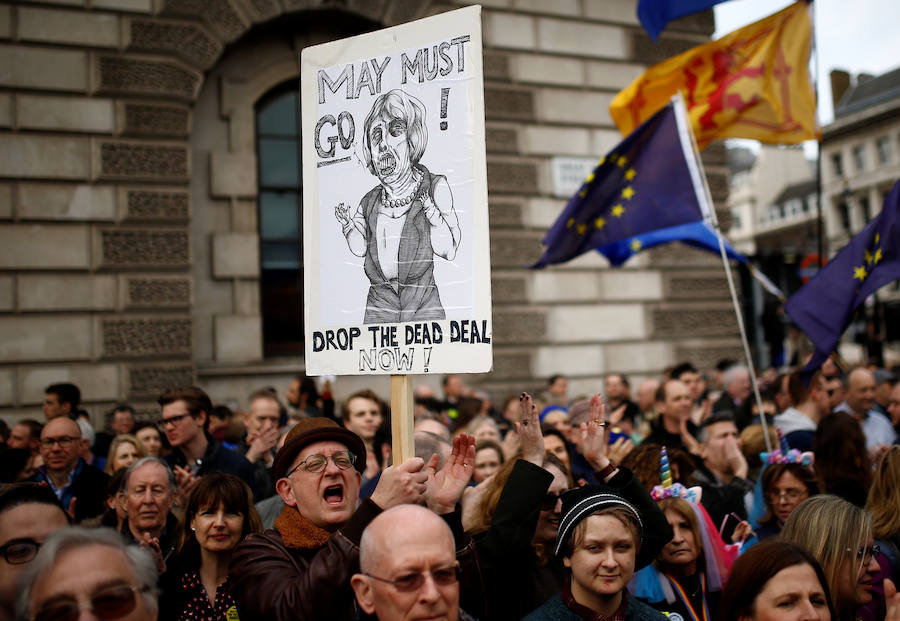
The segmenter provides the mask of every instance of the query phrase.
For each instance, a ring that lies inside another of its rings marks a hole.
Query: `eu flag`
[[[668,22],[686,15],[704,10],[725,0],[638,0],[637,15],[642,25],[654,42],[658,42],[659,35]]]
[[[797,326],[805,332],[817,349],[815,354],[804,370],[808,372],[818,368],[836,347],[842,334],[852,319],[854,312],[865,299],[883,285],[900,278],[900,224],[897,219],[900,208],[900,181],[898,181],[887,196],[880,213],[804,286],[787,301],[785,310]]]
[[[683,102],[677,100],[670,103],[648,119],[598,162],[579,190],[568,202],[562,213],[544,238],[545,252],[534,268],[568,261],[588,251],[639,235],[649,231],[701,220],[709,208],[690,136],[690,130]]]
[[[716,254],[720,253],[716,234],[705,221],[700,221],[652,231],[596,249],[607,258],[612,266],[619,266],[623,264],[634,255],[643,250],[672,242],[680,242],[698,249],[712,252]],[[747,258],[733,249],[727,241],[723,239],[726,255],[730,258],[748,264]]]

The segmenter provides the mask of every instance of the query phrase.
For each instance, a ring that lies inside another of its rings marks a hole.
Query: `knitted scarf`
[[[274,522],[274,527],[281,534],[285,547],[302,550],[316,549],[326,544],[332,533],[320,528],[302,516],[295,507],[286,504]]]

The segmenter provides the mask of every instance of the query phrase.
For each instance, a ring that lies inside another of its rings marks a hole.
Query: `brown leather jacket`
[[[359,571],[359,544],[364,528],[382,510],[369,499],[363,501],[350,519],[340,530],[330,534],[307,521],[292,507],[286,506],[275,522],[275,529],[248,536],[234,551],[229,569],[232,591],[239,610],[250,618],[273,620],[308,620],[351,621],[356,611],[355,598],[349,579]],[[461,606],[477,616],[483,608],[483,590],[473,543],[463,531],[458,512],[442,516],[454,532],[458,559],[462,568]]]

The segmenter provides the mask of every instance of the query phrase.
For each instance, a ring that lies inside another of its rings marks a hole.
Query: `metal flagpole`
[[[675,103],[676,118],[680,120],[679,124],[687,129],[685,133],[690,136],[690,141],[708,207],[708,216],[712,227],[715,232],[740,332],[741,340],[762,427],[767,451],[771,454],[772,448],[758,384],[742,314],[740,309],[730,265],[727,256],[718,220],[705,173],[683,99],[680,93],[674,97]]]

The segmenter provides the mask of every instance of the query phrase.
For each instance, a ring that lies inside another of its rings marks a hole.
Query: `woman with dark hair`
[[[630,469],[646,489],[651,490],[660,483],[660,463],[663,446],[659,444],[646,442],[641,444],[632,451],[622,460],[621,465]],[[674,482],[684,482],[697,466],[688,453],[678,448],[666,447],[671,474]]]
[[[818,486],[815,475],[810,468],[800,463],[775,463],[766,466],[761,477],[761,483],[766,514],[759,520],[759,526],[755,531],[760,541],[778,534],[794,509],[806,499],[819,493]]]
[[[553,454],[565,465],[567,469],[570,469],[572,460],[571,453],[571,446],[562,432],[555,428],[542,425],[542,431],[544,438],[545,450]]]
[[[231,594],[227,572],[233,550],[248,534],[262,532],[262,524],[253,503],[250,488],[239,478],[231,474],[213,473],[201,477],[192,490],[187,502],[183,533],[177,558],[172,569],[167,571],[160,602],[160,619],[187,620],[214,620],[238,618],[236,604]]]
[[[864,435],[860,423],[852,415],[840,412],[837,412],[823,416],[817,427],[813,442],[813,452],[815,456],[815,468],[821,492],[838,496],[859,507],[865,506],[871,481],[871,468]]]
[[[734,564],[730,578],[721,598],[718,617],[719,621],[791,621],[806,620],[829,621],[837,618],[831,600],[827,581],[821,567],[813,556],[801,546],[775,539],[771,539],[751,548]]]
[[[81,523],[82,526],[94,527],[107,526],[116,529],[117,533],[121,531],[122,525],[126,518],[125,507],[123,502],[124,496],[123,485],[127,468],[120,468],[113,473],[106,485],[104,503],[106,508],[102,514]]]

